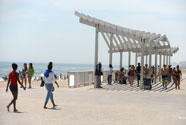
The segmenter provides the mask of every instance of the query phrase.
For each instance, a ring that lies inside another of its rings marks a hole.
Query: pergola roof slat
[[[142,43],[141,45],[142,40],[145,40],[144,47],[144,54],[148,54],[149,51],[152,51],[152,54],[155,53],[153,49],[156,48],[156,52],[161,53],[167,55],[167,54],[171,55],[179,50],[177,49],[179,48],[174,49],[170,47],[170,44],[168,39],[166,35],[164,35],[153,33],[137,30],[130,29],[113,24],[87,15],[80,13],[76,11],[75,14],[75,15],[79,17],[80,24],[81,23],[94,27],[98,26],[97,27],[98,32],[102,32],[101,33],[109,49],[112,49],[109,51],[118,52],[124,52],[128,51],[141,53]],[[112,47],[110,46],[108,40],[107,41],[107,37],[110,41],[110,35],[109,37],[108,33],[111,34],[112,32],[113,40]],[[103,34],[106,33],[106,36]],[[127,38],[127,40],[124,39]],[[120,37],[121,35],[121,39]]]

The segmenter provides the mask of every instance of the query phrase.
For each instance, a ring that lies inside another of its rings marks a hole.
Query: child
[[[19,75],[16,71],[18,66],[16,65],[18,64],[13,63],[12,66],[13,70],[14,71],[10,72],[7,85],[6,90],[7,93],[8,91],[8,86],[10,90],[11,91],[13,96],[13,100],[11,101],[9,105],[7,105],[7,109],[9,113],[9,108],[13,103],[14,108],[14,112],[15,112],[19,111],[16,109],[16,102],[18,94],[18,89],[17,80],[19,83],[23,88],[25,91],[25,88],[22,83],[21,83],[19,79]],[[10,87],[9,85],[10,83]]]

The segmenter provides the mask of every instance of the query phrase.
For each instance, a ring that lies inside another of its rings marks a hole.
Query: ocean
[[[54,63],[53,66],[53,70],[58,77],[61,72],[64,76],[65,74],[66,76],[67,72],[74,71],[93,71],[94,67],[94,65],[92,64],[72,64],[58,63]],[[12,65],[11,67],[12,62],[0,62],[0,78],[5,77],[3,76],[8,76],[8,75],[12,70]],[[40,74],[44,73],[47,68],[48,63],[34,63],[33,61],[33,66],[35,71],[34,76],[35,77],[39,77],[40,75]],[[24,62],[15,62],[18,66],[17,72],[21,71],[23,66]],[[109,70],[108,65],[103,65],[103,70]],[[119,69],[119,66],[115,65],[113,65],[113,68],[117,70]],[[27,62],[27,66],[28,68],[28,64]]]

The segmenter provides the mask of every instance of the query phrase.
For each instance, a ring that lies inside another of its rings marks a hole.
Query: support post
[[[94,68],[95,71],[96,67],[97,63],[98,65],[98,34],[99,36],[98,32],[99,34],[98,29],[98,25],[96,25],[95,38],[95,57]]]
[[[151,74],[151,68],[152,56],[151,52],[150,51],[149,58],[149,74]]]
[[[166,57],[166,64],[168,67],[168,54]]]
[[[148,62],[148,56],[146,54],[146,65]]]
[[[159,81],[161,81],[160,73],[162,65],[162,57],[161,59],[162,55],[160,53],[159,58],[159,68],[161,68],[157,70],[159,70],[159,75],[158,73],[159,77]]]
[[[112,53],[113,41],[113,33],[111,33],[110,38],[110,49],[109,60],[109,64],[112,64]]]
[[[120,52],[120,70],[122,67],[122,62],[123,52]]]
[[[169,65],[171,65],[171,56],[169,56]]]
[[[155,80],[154,81],[156,85],[157,75],[157,52],[155,55]]]
[[[138,60],[137,62],[138,57],[137,59],[137,52],[135,55],[135,67],[137,67],[137,64]]]
[[[144,60],[144,46],[145,40],[141,39],[141,68],[140,81],[140,89],[144,88],[143,87],[143,74]]]
[[[165,55],[163,55],[163,65],[165,65]]]
[[[130,64],[131,66],[131,52],[129,50],[128,57],[128,68]]]

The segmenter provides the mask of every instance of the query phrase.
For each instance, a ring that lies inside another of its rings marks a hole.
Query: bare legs
[[[180,78],[177,78],[177,84],[179,90],[180,88]]]
[[[28,76],[29,88],[31,88],[31,80],[32,78],[29,74]]]
[[[135,77],[130,77],[129,82],[130,80],[129,84],[130,82],[130,86],[133,86],[134,78]]]
[[[26,89],[27,81],[26,76],[22,76],[21,79],[23,84],[25,81],[25,87]]]
[[[11,91],[13,96],[13,100],[8,104],[10,105],[7,105],[7,109],[9,113],[9,108],[13,103],[14,111],[15,112],[17,112],[16,106],[16,102],[18,94],[19,93],[15,91]]]

